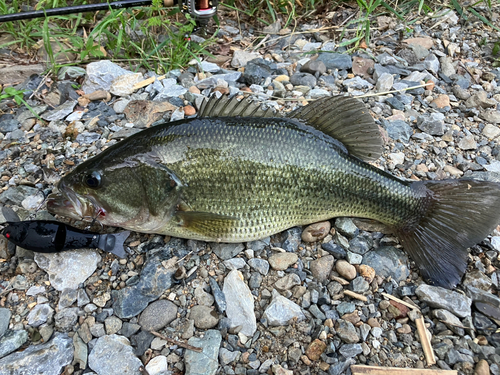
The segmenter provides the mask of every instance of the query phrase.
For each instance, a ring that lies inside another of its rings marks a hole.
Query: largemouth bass
[[[200,110],[198,118],[181,120],[149,128],[118,143],[79,165],[59,182],[59,194],[49,197],[48,208],[51,212],[79,219],[96,218],[103,224],[146,233],[155,233],[205,241],[240,242],[260,239],[291,227],[343,216],[375,219],[391,227],[420,269],[423,277],[434,284],[451,288],[458,283],[466,268],[467,248],[484,239],[500,221],[500,184],[463,180],[408,182],[395,177],[367,163],[381,156],[382,142],[379,130],[363,103],[356,99],[347,97],[328,97],[296,110],[285,117],[279,117],[245,101],[229,100],[210,100]]]

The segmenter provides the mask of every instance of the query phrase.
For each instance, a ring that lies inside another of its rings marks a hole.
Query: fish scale
[[[168,164],[168,168],[187,186],[182,189],[182,198],[193,211],[208,212],[237,218],[232,225],[222,230],[215,225],[207,228],[207,233],[192,233],[188,227],[180,226],[175,222],[168,223],[161,231],[172,235],[214,241],[237,242],[254,240],[296,225],[300,225],[337,216],[387,217],[394,221],[401,220],[389,210],[382,214],[380,205],[371,203],[374,188],[383,182],[387,190],[393,190],[392,182],[400,188],[393,196],[394,203],[383,207],[398,207],[403,212],[409,211],[415,203],[415,194],[411,189],[382,171],[360,166],[358,161],[340,150],[332,139],[297,121],[286,119],[266,119],[265,125],[250,118],[219,118],[218,120],[202,119],[195,122],[170,127],[166,132],[178,135],[168,146],[169,160],[172,154],[180,156],[179,161]],[[185,150],[188,142],[191,148],[183,154],[181,150]],[[248,136],[253,141],[248,147]],[[217,152],[211,152],[215,146]],[[167,152],[156,150],[160,154]]]
[[[419,267],[423,277],[431,283],[451,288],[457,284],[466,269],[468,253],[467,248],[483,240],[500,222],[500,184],[470,180],[404,181],[369,164],[381,156],[383,144],[379,129],[363,104],[357,99],[339,96],[323,98],[281,117],[247,102],[234,99],[211,99],[200,108],[199,117],[159,125],[142,131],[110,147],[95,157],[79,165],[61,180],[58,186],[60,191],[49,198],[47,206],[50,212],[79,219],[92,217],[104,224],[147,233],[156,233],[204,241],[240,242],[260,239],[294,226],[307,224],[341,216],[350,216],[374,219],[387,224]]]

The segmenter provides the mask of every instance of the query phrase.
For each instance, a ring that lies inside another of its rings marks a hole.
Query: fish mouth
[[[50,213],[72,218],[79,220],[93,220],[104,214],[104,209],[98,205],[92,197],[83,196],[77,193],[66,185],[62,179],[58,186],[59,193],[53,193],[48,196],[47,201],[47,208]]]

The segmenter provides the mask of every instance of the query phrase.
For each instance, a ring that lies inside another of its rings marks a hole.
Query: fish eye
[[[101,178],[101,174],[97,171],[93,171],[93,172],[85,176],[84,181],[85,184],[90,188],[95,189],[100,187],[102,179]]]

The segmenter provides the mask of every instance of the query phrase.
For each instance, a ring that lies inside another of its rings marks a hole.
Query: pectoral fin
[[[193,211],[176,211],[175,217],[179,225],[193,232],[206,236],[212,236],[218,238],[226,238],[234,229],[238,224],[239,218],[231,216],[215,214],[214,213]]]

